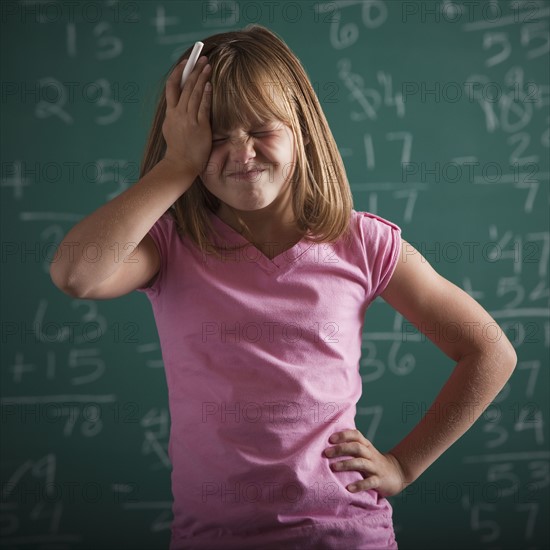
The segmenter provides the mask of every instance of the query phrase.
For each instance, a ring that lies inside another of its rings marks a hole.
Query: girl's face
[[[289,181],[294,171],[294,140],[291,129],[278,119],[265,122],[259,122],[247,128],[235,128],[227,132],[218,131],[214,126],[212,132],[213,139],[211,152],[207,167],[200,176],[207,189],[223,202],[238,210],[251,211],[267,207],[282,193],[290,192]]]

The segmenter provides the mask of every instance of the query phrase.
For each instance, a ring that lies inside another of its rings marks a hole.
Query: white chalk
[[[187,62],[182,75],[180,87],[182,89],[185,82],[195,66],[200,55],[202,49],[204,45],[201,41],[197,41],[194,46],[190,56]]]

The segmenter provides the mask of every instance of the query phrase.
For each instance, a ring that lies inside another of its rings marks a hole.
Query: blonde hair
[[[211,66],[212,99],[211,122],[215,121],[217,130],[228,130],[241,125],[246,127],[254,120],[279,119],[291,128],[295,143],[295,164],[292,176],[292,206],[297,226],[306,233],[305,238],[316,243],[337,241],[341,236],[348,236],[353,200],[342,159],[323,111],[306,73],[300,62],[281,38],[267,28],[252,23],[241,30],[216,34],[205,39],[201,55],[206,55]],[[206,209],[216,213],[221,201],[208,190],[198,176],[190,187],[168,210],[174,216],[180,235],[188,235],[201,251],[217,254],[218,247],[208,240],[214,232]],[[152,127],[149,134],[140,171],[140,179],[164,157],[166,146],[162,131],[166,111],[165,82],[174,69],[176,64],[189,57],[192,48],[188,48],[165,75]],[[248,228],[235,212],[243,233]]]

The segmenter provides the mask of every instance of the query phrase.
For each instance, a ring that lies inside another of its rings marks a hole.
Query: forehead
[[[216,121],[212,121],[212,132],[227,131],[231,131],[239,129],[243,129],[243,130],[260,128],[275,123],[280,123],[281,121],[274,117],[266,118],[262,118],[251,116],[243,121],[235,122],[231,125],[222,127],[222,126],[216,123]]]
[[[227,131],[240,127],[249,128],[260,126],[273,121],[280,121],[288,125],[292,119],[291,108],[286,98],[280,94],[274,93],[273,88],[267,85],[242,85],[237,88],[230,86],[220,86],[213,89],[211,123],[213,129]]]

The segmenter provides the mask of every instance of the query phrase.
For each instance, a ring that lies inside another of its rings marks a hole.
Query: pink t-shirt
[[[161,269],[150,288],[142,287],[151,302],[157,326],[168,387],[171,422],[169,453],[172,466],[173,519],[170,549],[355,549],[396,549],[391,505],[374,490],[350,493],[345,486],[364,477],[358,471],[334,472],[328,465],[351,457],[326,458],[323,453],[333,432],[355,428],[356,405],[363,389],[359,370],[363,323],[367,307],[386,287],[395,269],[401,242],[400,227],[374,214],[352,210],[352,241],[317,244],[303,240],[271,260],[216,215],[208,212],[219,235],[215,240],[225,244],[221,259],[199,250],[187,237],[181,240],[171,213],[166,211],[150,230],[161,257]],[[230,247],[243,244],[248,246],[236,251]]]

